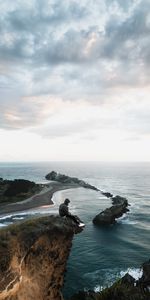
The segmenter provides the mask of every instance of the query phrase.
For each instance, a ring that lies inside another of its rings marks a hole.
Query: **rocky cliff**
[[[79,229],[69,220],[61,218],[57,216],[51,216],[47,217],[37,218],[16,225],[12,225],[0,231],[0,300],[30,300],[34,299],[41,300],[59,300],[63,299],[61,291],[67,259],[69,255],[74,233],[78,233]]]

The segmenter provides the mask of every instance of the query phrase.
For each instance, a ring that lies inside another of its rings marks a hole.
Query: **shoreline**
[[[56,182],[52,182],[41,190],[40,193],[38,193],[29,198],[26,199],[19,202],[12,203],[1,205],[0,206],[0,217],[2,217],[7,214],[9,213],[13,213],[21,211],[24,211],[37,208],[41,206],[47,205],[51,206],[55,205],[52,200],[52,198],[55,192],[67,189],[78,188],[80,188],[80,186],[76,184],[64,184]]]

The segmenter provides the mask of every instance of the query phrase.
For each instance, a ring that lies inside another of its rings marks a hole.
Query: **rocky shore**
[[[99,226],[106,225],[110,225],[115,223],[117,218],[121,217],[124,213],[128,212],[130,210],[127,208],[129,205],[127,199],[123,197],[117,195],[117,196],[110,198],[112,199],[112,203],[113,205],[109,208],[108,208],[101,212],[97,215],[94,217],[93,221],[94,225]]]
[[[144,263],[142,266],[143,273],[142,277],[138,280],[135,280],[132,276],[127,273],[126,273],[124,277],[115,282],[111,287],[107,288],[100,292],[88,291],[82,291],[77,294],[73,296],[72,296],[70,300],[149,300],[150,298],[150,259],[149,261]]]

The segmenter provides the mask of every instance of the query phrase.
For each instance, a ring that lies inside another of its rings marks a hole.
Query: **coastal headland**
[[[48,174],[45,177],[49,182],[45,184],[36,184],[33,182],[21,179],[12,181],[13,180],[6,180],[0,179],[0,215],[14,212],[23,211],[35,208],[46,205],[53,205],[52,198],[53,194],[58,191],[68,189],[77,188],[81,187],[94,190],[99,191],[97,188],[77,178],[67,176],[53,171]]]
[[[53,205],[52,198],[53,194],[58,191],[68,189],[77,188],[81,187],[99,192],[107,198],[112,199],[113,206],[100,213],[93,218],[93,223],[97,226],[114,224],[117,218],[121,216],[128,211],[128,203],[127,199],[119,196],[112,197],[114,196],[111,193],[102,191],[96,187],[86,182],[75,177],[72,177],[52,171],[44,177],[49,181],[47,184],[37,184],[33,182],[24,179],[6,180],[0,179],[0,215],[4,215],[8,213],[23,211],[33,209],[42,206],[49,205],[49,206]]]
[[[67,260],[70,253],[74,234],[80,233],[83,230],[66,218],[51,215],[38,218],[37,217],[5,227],[0,232],[0,300],[32,300],[36,299],[41,300],[64,300],[62,290],[66,268]],[[127,210],[128,203],[127,199],[119,196],[114,197],[111,193],[102,191],[78,178],[70,177],[53,171],[45,176],[50,181],[45,185],[37,185],[33,182],[17,181],[5,181],[1,178],[0,193],[1,200],[0,209],[2,215],[7,213],[30,209],[44,205],[53,205],[52,196],[57,191],[65,189],[82,187],[94,190],[111,199],[113,206],[100,213],[100,217],[105,218],[104,224],[111,224]],[[142,265],[143,274],[140,279],[136,280],[127,273],[122,279],[118,279],[111,287],[105,289],[101,292],[89,291],[82,291],[71,297],[71,300],[140,300],[150,300],[150,263],[149,261]],[[109,218],[109,223],[105,222]],[[24,186],[23,190],[20,186]]]

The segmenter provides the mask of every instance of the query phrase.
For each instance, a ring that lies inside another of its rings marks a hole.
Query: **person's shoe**
[[[84,227],[85,225],[85,224],[80,222],[78,226],[80,227]]]

